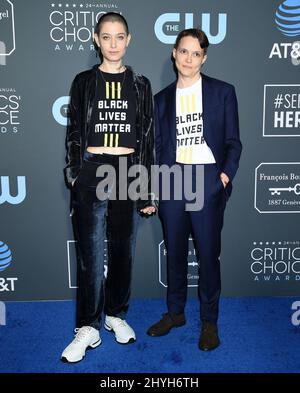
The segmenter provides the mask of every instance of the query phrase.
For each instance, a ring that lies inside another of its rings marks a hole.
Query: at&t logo
[[[275,21],[277,29],[286,37],[294,38],[295,37],[300,37],[300,0],[284,0],[279,6],[276,11],[275,16]],[[298,40],[293,42],[288,42],[274,43],[269,56],[269,59],[277,58],[280,59],[291,59],[292,65],[300,65],[300,41]]]
[[[4,270],[11,264],[12,260],[12,255],[11,251],[8,246],[1,241],[0,242],[0,272]]]
[[[300,35],[300,0],[285,0],[278,8],[275,15],[275,21],[278,29],[286,36],[290,37],[294,37]]]
[[[165,13],[158,17],[155,23],[154,29],[156,36],[162,43],[167,44],[174,44],[177,36],[181,29],[185,29],[192,28],[199,25],[199,18],[197,15],[197,19],[194,23],[194,13],[187,13],[183,14],[179,13]],[[227,14],[223,13],[218,14],[218,22],[217,33],[214,35],[211,34],[211,30],[216,31],[216,26],[211,27],[211,15],[208,13],[204,13],[200,15],[201,25],[202,30],[205,32],[211,44],[218,44],[223,41],[226,35],[227,25]]]
[[[11,265],[12,261],[12,253],[8,246],[4,243],[4,242],[0,241],[0,272],[2,272]],[[0,277],[0,292],[11,292],[15,291],[15,283],[18,279],[17,277],[9,278]]]
[[[6,202],[7,202],[14,205],[19,204],[23,202],[26,196],[26,189],[25,176],[17,176],[17,191],[16,195],[12,196],[10,190],[9,176],[0,176],[0,205]]]

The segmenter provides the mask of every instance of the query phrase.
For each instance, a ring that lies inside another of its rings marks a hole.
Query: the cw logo
[[[181,21],[181,17],[180,13],[165,13],[158,17],[155,23],[154,30],[157,37],[160,41],[166,44],[174,44],[177,36],[180,30],[178,23]],[[211,44],[217,44],[223,41],[226,35],[227,25],[227,14],[223,13],[218,14],[218,33],[215,35],[211,35],[210,30],[211,32],[210,13],[203,13],[202,16],[202,24],[201,22],[202,29],[206,34]],[[194,15],[191,13],[184,13],[184,28],[186,29],[194,27]],[[171,34],[166,34],[164,30],[169,33]]]
[[[1,176],[0,179],[0,188],[1,192],[0,197],[0,204],[7,202],[11,204],[20,204],[25,199],[26,195],[26,191],[25,176],[17,176],[17,186],[18,190],[16,196],[12,196],[10,193],[9,177],[7,176]]]
[[[60,125],[67,126],[68,122],[68,108],[70,97],[68,96],[63,96],[56,99],[57,100],[53,103],[52,110],[52,114],[54,118]]]

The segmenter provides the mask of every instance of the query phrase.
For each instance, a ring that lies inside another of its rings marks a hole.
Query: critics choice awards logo
[[[262,241],[258,242],[254,241],[250,251],[250,268],[253,280],[257,282],[267,282],[300,281],[300,241]]]
[[[264,85],[264,97],[263,120],[263,136],[268,137],[285,137],[300,136],[300,84],[291,85],[277,84],[272,85]]]
[[[300,162],[294,163],[262,163],[255,169],[255,209],[260,213],[300,213]]]
[[[93,39],[94,27],[101,16],[103,14],[110,11],[119,12],[117,4],[109,3],[79,3],[69,2],[65,3],[59,2],[57,3],[49,3],[50,8],[49,13],[49,20],[50,24],[49,37],[54,51],[58,52],[94,50]]]
[[[290,42],[279,42],[273,43],[269,56],[269,59],[289,59],[294,66],[300,65],[300,0],[285,0],[278,6],[276,10],[274,19],[275,25],[280,33]]]
[[[0,134],[17,133],[20,131],[20,114],[21,96],[17,92],[15,88],[0,88]]]

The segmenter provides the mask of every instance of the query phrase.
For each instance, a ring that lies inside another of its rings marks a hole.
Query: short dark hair
[[[96,25],[95,24],[94,33],[98,35],[99,35],[102,25],[106,22],[118,22],[122,24],[123,24],[124,27],[127,34],[128,36],[129,34],[129,30],[128,25],[126,20],[121,14],[114,12],[110,12],[103,14],[99,19]]]
[[[175,42],[174,47],[176,49],[177,49],[179,45],[182,38],[189,36],[198,39],[200,46],[204,51],[204,55],[205,54],[207,53],[207,49],[209,45],[209,41],[207,36],[201,29],[197,28],[189,28],[191,29],[186,29],[181,31],[178,35]]]

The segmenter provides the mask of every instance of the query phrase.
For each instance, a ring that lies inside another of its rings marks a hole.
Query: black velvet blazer
[[[77,74],[73,81],[70,94],[69,115],[69,123],[67,128],[66,141],[66,148],[67,152],[66,159],[66,166],[64,169],[66,183],[68,187],[72,188],[72,183],[78,175],[82,167],[84,151],[86,150],[87,146],[89,125],[95,98],[95,92],[97,88],[97,70],[99,65],[95,65],[92,69]],[[128,66],[126,66],[127,70],[132,73],[134,86],[136,94],[136,123],[137,145],[134,155],[136,164],[141,164],[147,168],[148,172],[148,184],[141,184],[141,187],[147,187],[148,191],[148,200],[139,200],[137,206],[138,210],[154,204],[149,188],[151,180],[151,165],[155,163],[154,152],[154,132],[153,109],[153,99],[150,82],[145,76],[136,73]]]

